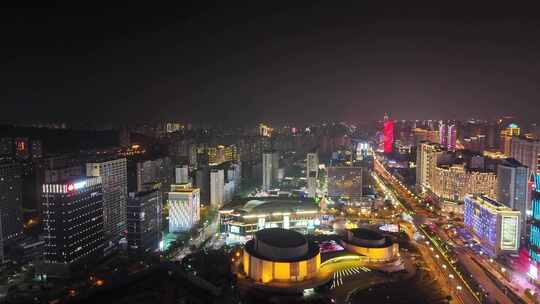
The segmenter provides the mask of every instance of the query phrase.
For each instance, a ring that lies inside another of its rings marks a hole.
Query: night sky
[[[115,8],[82,7],[74,4],[52,8],[0,8],[1,30],[0,121],[40,120],[45,121],[143,121],[165,119],[243,124],[263,120],[273,122],[300,122],[339,120],[355,121],[379,118],[386,112],[399,119],[464,119],[472,117],[488,118],[507,113],[533,122],[540,114],[540,22],[533,7],[509,7],[510,1],[496,8],[489,1],[482,4],[449,4],[443,7],[407,7],[408,1],[378,1],[386,4],[331,7],[332,0],[309,6],[290,6],[294,1],[261,5],[259,0],[249,7],[230,7],[231,1],[188,5],[184,7],[149,7],[134,0],[129,7]]]

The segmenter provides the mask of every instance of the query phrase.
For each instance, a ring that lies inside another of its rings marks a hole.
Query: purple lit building
[[[503,252],[517,252],[520,244],[520,212],[512,209],[494,200],[483,195],[467,195],[464,200],[464,224],[468,230],[480,239],[482,244],[491,254],[496,255]]]

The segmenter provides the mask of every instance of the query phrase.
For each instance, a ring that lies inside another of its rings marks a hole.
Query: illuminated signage
[[[519,216],[502,216],[501,233],[501,250],[507,250],[514,251],[518,249],[519,241]]]
[[[529,277],[533,278],[531,279],[537,280],[538,278],[538,270],[536,266],[532,264],[531,263],[528,273]]]
[[[540,192],[540,174],[535,174],[534,177],[535,182],[534,182],[533,186],[533,190],[537,191],[535,192]]]
[[[232,233],[239,234],[240,232],[240,227],[236,226],[230,226],[230,232]]]

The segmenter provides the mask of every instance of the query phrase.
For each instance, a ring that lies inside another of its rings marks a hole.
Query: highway
[[[453,299],[461,303],[480,303],[482,302],[479,296],[462,276],[435,238],[422,227],[434,215],[421,208],[417,205],[418,199],[414,194],[407,189],[387,171],[381,163],[375,157],[375,166],[376,180],[382,183],[383,189],[385,188],[387,194],[400,205],[403,210],[413,218],[413,223],[417,230],[422,236],[425,241],[418,246],[426,262],[436,273],[443,286],[451,295]],[[404,200],[402,201],[396,197],[396,194]],[[390,191],[387,185],[391,187]]]

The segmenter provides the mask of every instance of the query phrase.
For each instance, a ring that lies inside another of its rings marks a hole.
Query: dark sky
[[[540,22],[534,7],[516,7],[511,1],[495,8],[491,2],[479,3],[448,4],[443,7],[413,7],[409,1],[380,1],[379,5],[357,0],[356,6],[332,7],[333,1],[314,2],[309,6],[291,6],[292,1],[262,5],[260,0],[250,7],[227,6],[235,1],[187,5],[183,7],[148,7],[149,2],[132,1],[129,7],[107,8],[74,5],[43,8],[1,8],[0,93],[0,120],[135,121],[170,119],[240,123],[264,120],[275,122],[295,121],[352,120],[380,118],[386,110],[395,118],[402,119],[491,117],[502,114],[514,114],[531,121],[540,116]]]

